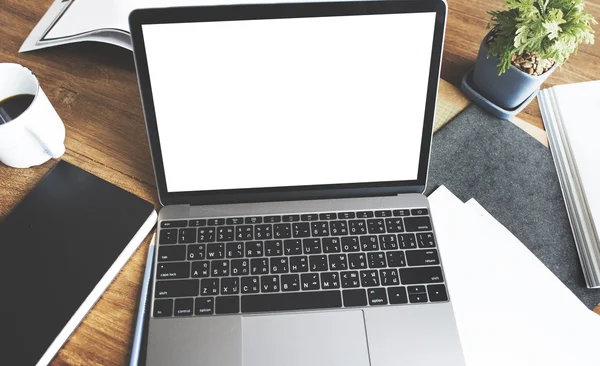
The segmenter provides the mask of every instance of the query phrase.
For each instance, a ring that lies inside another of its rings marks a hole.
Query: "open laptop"
[[[306,365],[318,366],[463,365],[463,356],[426,197],[422,195],[426,183],[446,12],[444,1],[392,1],[243,5],[137,10],[129,16],[135,59],[161,204],[145,361],[147,365],[222,365],[239,366]]]

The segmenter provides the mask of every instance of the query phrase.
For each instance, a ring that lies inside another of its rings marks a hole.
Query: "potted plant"
[[[556,68],[565,62],[571,54],[576,52],[579,44],[594,44],[594,32],[590,26],[597,23],[591,14],[584,12],[584,4],[582,0],[506,0],[506,10],[488,12],[491,16],[491,22],[487,25],[491,30],[482,41],[473,73],[473,84],[478,93],[497,106],[508,111],[516,109],[534,96],[540,86]]]

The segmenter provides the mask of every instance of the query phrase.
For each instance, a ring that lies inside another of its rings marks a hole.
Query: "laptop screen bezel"
[[[189,204],[193,205],[319,199],[393,195],[403,193],[421,193],[425,190],[429,162],[434,116],[440,69],[447,8],[445,0],[421,1],[386,0],[379,1],[325,2],[206,6],[133,10],[129,19],[135,62],[154,169],[160,202],[164,205],[181,204]],[[168,192],[162,156],[143,34],[142,25],[155,24],[293,18],[388,14],[418,13],[425,12],[436,14],[425,111],[417,180],[317,185],[178,192]]]

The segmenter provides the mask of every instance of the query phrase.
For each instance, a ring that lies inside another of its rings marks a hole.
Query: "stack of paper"
[[[466,362],[468,366],[491,365],[531,366],[538,365],[600,365],[600,356],[597,337],[600,333],[600,317],[585,307],[574,294],[515,237],[473,199],[464,204],[442,185],[430,197],[430,203],[451,299],[455,312]]]
[[[591,288],[600,288],[600,169],[600,145],[597,140],[600,133],[600,126],[597,122],[600,111],[600,81],[555,86],[541,91],[538,98],[543,119],[547,131],[551,149],[574,235],[587,285]]]

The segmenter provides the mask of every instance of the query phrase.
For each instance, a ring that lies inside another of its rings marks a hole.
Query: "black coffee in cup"
[[[0,101],[0,124],[6,123],[16,118],[22,114],[32,103],[36,95],[30,94],[20,94],[12,96]]]

